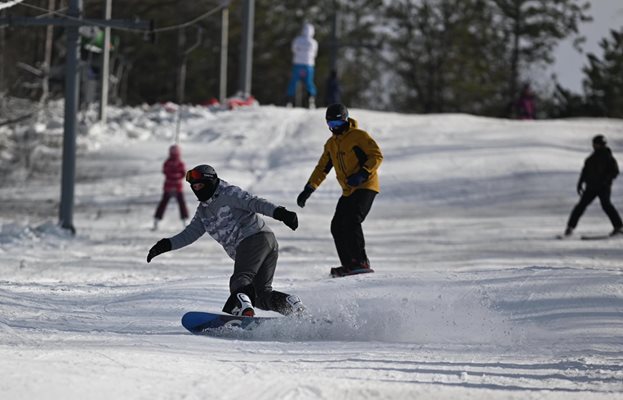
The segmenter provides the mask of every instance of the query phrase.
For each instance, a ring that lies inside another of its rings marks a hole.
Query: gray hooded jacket
[[[235,260],[237,247],[246,238],[260,232],[272,232],[261,217],[257,213],[272,217],[277,206],[264,199],[255,196],[236,186],[221,180],[212,197],[205,202],[200,203],[192,220],[184,230],[170,239],[173,250],[184,247],[194,242],[206,232],[222,245],[229,256]]]

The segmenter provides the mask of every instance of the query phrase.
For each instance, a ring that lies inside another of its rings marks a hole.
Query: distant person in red
[[[169,158],[164,162],[162,171],[165,176],[162,198],[156,210],[153,229],[156,230],[159,222],[162,218],[169,200],[173,196],[177,199],[181,217],[184,227],[188,218],[188,213],[183,194],[183,182],[186,171],[185,165],[181,159],[181,153],[178,145],[172,145],[169,149]]]
[[[535,96],[529,84],[525,83],[523,87],[519,98],[516,105],[519,119],[536,119]]]

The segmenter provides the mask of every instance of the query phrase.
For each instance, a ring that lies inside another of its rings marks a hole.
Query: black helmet
[[[201,201],[206,201],[210,199],[218,186],[219,180],[214,168],[209,165],[203,164],[204,165],[199,165],[186,172],[186,181],[190,183],[191,187],[197,198]],[[196,191],[192,186],[192,185],[197,183],[203,183],[204,187]]]
[[[344,104],[336,103],[329,106],[326,111],[326,120],[330,130],[334,135],[339,135],[345,132],[349,129],[350,124],[348,120],[348,111]]]
[[[593,137],[592,142],[594,145],[598,145],[605,146],[607,143],[605,136],[600,134]]]
[[[197,166],[190,170],[186,174],[186,181],[191,184],[198,183],[206,183],[212,181],[217,178],[217,174],[213,167],[207,164],[203,164]]]
[[[335,103],[328,106],[326,112],[326,121],[333,120],[342,120],[346,121],[348,118],[348,110],[343,104],[339,103]]]

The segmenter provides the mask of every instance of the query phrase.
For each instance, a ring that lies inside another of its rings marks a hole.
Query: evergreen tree
[[[500,89],[505,67],[503,55],[504,51],[504,42],[495,27],[491,9],[485,0],[428,0],[422,1],[403,0],[392,2],[386,10],[390,28],[389,38],[390,50],[394,55],[393,68],[398,78],[397,102],[400,109],[425,113],[438,112],[467,112],[497,115],[500,102]]]
[[[623,29],[620,31],[610,31],[610,41],[606,37],[599,43],[603,51],[603,56],[601,59],[592,53],[588,55],[589,65],[583,69],[585,76],[583,83],[588,110],[592,115],[597,116],[616,118],[623,118]]]
[[[587,105],[584,97],[580,94],[574,93],[557,83],[555,86],[555,90],[551,96],[541,101],[541,109],[543,110],[544,114],[551,118],[569,118],[589,115]]]
[[[383,92],[388,89],[383,86],[382,75],[385,60],[381,51],[383,36],[380,32],[382,25],[379,12],[383,6],[383,0],[333,0],[333,9],[324,10],[329,13],[338,12],[338,35],[337,68],[342,91],[342,100],[350,106],[378,109],[384,106]],[[330,72],[324,64],[322,69],[325,80]],[[326,52],[330,52],[330,42],[324,48]]]
[[[509,65],[507,89],[507,101],[510,109],[518,94],[521,71],[531,64],[542,62],[549,64],[553,63],[553,51],[555,47],[561,40],[578,33],[579,22],[592,20],[586,13],[590,6],[588,2],[580,3],[584,0],[490,0],[496,7],[500,18],[499,27],[504,32],[508,45],[508,51],[507,56]],[[575,42],[576,46],[584,39],[579,36]]]
[[[184,102],[201,102],[212,97],[218,97],[218,85],[220,61],[219,55],[220,47],[220,14],[216,13],[197,22],[191,26],[158,32],[152,40],[147,40],[144,34],[122,31],[112,31],[120,37],[119,55],[129,70],[126,80],[127,94],[123,99],[130,104],[150,103],[164,101],[178,101],[179,83],[179,71],[184,51],[188,49],[196,42],[198,29],[202,30],[200,46],[188,54],[186,77],[184,88]],[[201,14],[209,11],[218,6],[218,2],[213,0],[198,0],[191,3],[168,0],[126,0],[123,9],[113,9],[113,18],[116,11],[124,15],[136,15],[145,20],[154,20],[156,29],[175,26],[192,20]],[[85,9],[93,16],[101,16],[100,4]]]
[[[445,102],[447,111],[454,112],[464,112],[483,115],[499,116],[502,108],[503,100],[503,85],[504,73],[508,66],[503,56],[505,45],[504,38],[496,28],[493,12],[485,0],[470,0],[447,5],[457,12],[455,20],[449,19],[446,23],[449,28],[449,34],[445,41],[451,41],[450,56],[447,64],[445,81],[448,88]]]

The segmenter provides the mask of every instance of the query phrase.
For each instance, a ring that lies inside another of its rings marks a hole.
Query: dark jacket
[[[339,82],[336,74],[332,73],[327,81],[325,102],[328,105],[341,102],[341,90]]]
[[[579,183],[586,183],[587,187],[597,188],[598,189],[605,186],[610,186],[619,173],[618,165],[616,160],[613,156],[609,147],[604,147],[595,150],[586,160],[580,177]]]

